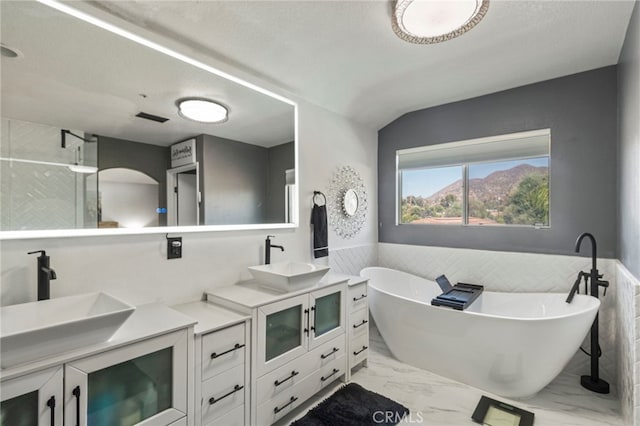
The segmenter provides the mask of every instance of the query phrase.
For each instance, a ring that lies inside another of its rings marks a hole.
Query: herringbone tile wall
[[[640,424],[640,418],[638,418],[638,399],[640,398],[635,389],[634,383],[640,383],[640,359],[638,335],[640,322],[637,305],[640,298],[638,294],[640,284],[626,269],[623,265],[618,262],[616,269],[617,295],[617,302],[616,306],[618,317],[616,330],[618,339],[618,393],[620,398],[622,415],[627,424]],[[635,415],[636,422],[632,423]]]

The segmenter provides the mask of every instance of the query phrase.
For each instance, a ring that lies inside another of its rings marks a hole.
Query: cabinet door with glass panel
[[[308,348],[311,350],[331,340],[341,334],[345,332],[345,304],[346,296],[341,287],[333,286],[310,293],[310,313],[309,318],[310,324],[309,343]]]
[[[65,424],[82,426],[91,425],[99,426],[120,425],[167,425],[186,416],[187,410],[187,331],[179,331],[159,337],[150,339],[73,362],[65,365]]]
[[[257,350],[257,361],[258,377],[283,365],[314,348],[330,340],[344,332],[345,328],[345,297],[343,286],[339,285],[330,287],[269,304],[258,309]]]
[[[54,426],[63,424],[63,406],[62,402],[63,386],[63,366],[53,368],[4,381],[0,385],[2,389],[0,407],[0,426]]]

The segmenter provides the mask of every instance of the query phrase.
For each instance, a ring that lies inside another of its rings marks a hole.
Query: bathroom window
[[[397,151],[398,191],[398,223],[403,224],[514,226],[549,227],[549,183],[550,129],[463,141],[433,145]]]

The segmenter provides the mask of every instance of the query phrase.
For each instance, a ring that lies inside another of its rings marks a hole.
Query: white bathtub
[[[371,313],[384,340],[394,356],[403,362],[502,396],[526,398],[535,394],[547,385],[559,374],[575,353],[588,332],[600,305],[599,299],[577,294],[570,304],[565,303],[566,294],[531,293],[502,293],[486,291],[465,311],[457,311],[450,308],[431,306],[429,302],[441,292],[437,283],[403,272],[385,268],[371,267],[362,270],[360,275],[369,279],[368,299]]]

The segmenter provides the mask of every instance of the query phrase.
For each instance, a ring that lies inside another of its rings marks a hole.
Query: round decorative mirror
[[[343,210],[346,215],[351,217],[355,214],[358,208],[358,197],[356,192],[352,189],[348,189],[343,196],[342,205]]]
[[[364,224],[367,212],[367,195],[362,178],[351,166],[345,166],[338,169],[334,174],[331,182],[327,199],[327,206],[329,223],[336,233],[338,235],[343,238],[353,238],[359,233]]]

